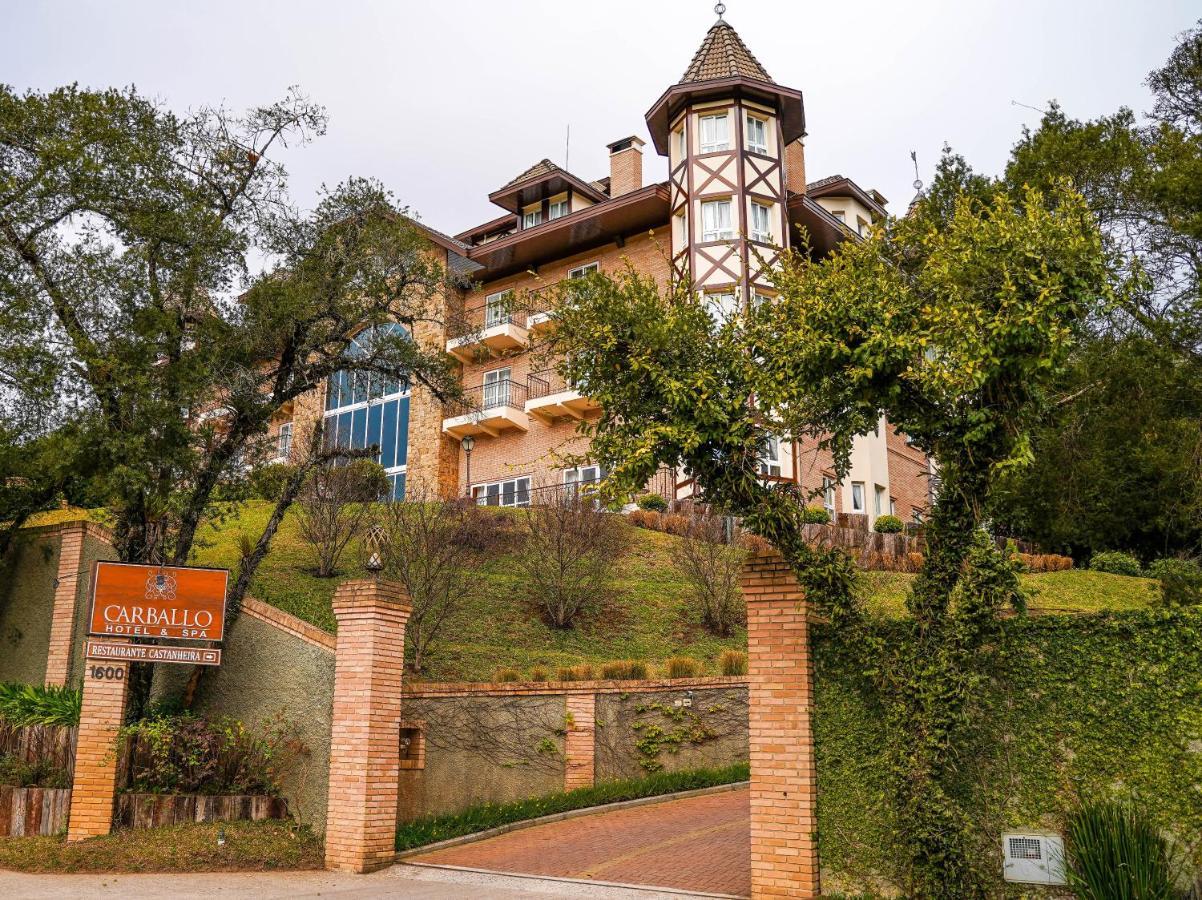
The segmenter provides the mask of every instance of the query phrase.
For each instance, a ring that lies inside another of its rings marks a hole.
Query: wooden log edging
[[[196,822],[284,819],[289,814],[285,798],[262,795],[218,795],[123,793],[118,796],[115,824],[117,828],[131,830],[161,827]]]
[[[67,829],[72,792],[70,788],[55,789],[30,787],[26,788],[0,785],[0,837],[43,836],[57,835]]]
[[[25,726],[17,727],[0,723],[0,755],[12,756],[30,765],[43,763],[65,770],[69,777],[73,777],[75,751],[78,734],[78,726]]]

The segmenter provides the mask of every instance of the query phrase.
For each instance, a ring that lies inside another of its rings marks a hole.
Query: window
[[[823,505],[832,524],[836,522],[836,511],[835,507],[836,491],[836,487],[834,479],[824,475],[822,479]]]
[[[780,476],[782,472],[781,466],[780,445],[779,439],[774,436],[768,436],[763,440],[759,461],[759,471],[761,475],[774,476]]]
[[[511,368],[507,367],[484,373],[482,397],[482,409],[490,409],[509,405],[510,398]]]
[[[563,470],[563,482],[565,486],[572,487],[579,485],[596,484],[604,478],[604,469],[598,465],[588,465]]]
[[[874,485],[874,515],[878,517],[884,514],[886,506],[885,502],[886,496],[886,489],[879,485]]]
[[[718,115],[701,116],[699,120],[701,140],[700,152],[704,153],[729,150],[729,119],[726,113]]]
[[[857,231],[860,236],[866,236],[871,224],[861,217],[857,216],[856,218],[857,226]]]
[[[277,450],[276,457],[277,459],[286,461],[290,455],[293,424],[290,422],[281,425],[278,430],[277,439]]]
[[[773,299],[772,295],[764,292],[754,285],[751,290],[751,305],[753,309],[757,309],[761,306],[768,303]]]
[[[407,381],[375,373],[342,370],[330,376],[327,382],[323,439],[326,448],[362,449],[374,446],[378,448],[376,459],[385,469],[392,487],[392,496],[396,499],[404,499],[407,458],[410,386]],[[396,323],[364,331],[353,340],[346,354],[352,357],[370,353],[374,342],[382,336],[398,335],[409,338],[403,326]]]
[[[746,118],[746,150],[763,154],[768,154],[767,139],[767,121],[749,114]]]
[[[684,159],[687,155],[687,146],[686,133],[683,124],[678,130],[674,132],[674,139],[677,159]]]
[[[688,243],[688,221],[686,211],[683,209],[675,215],[673,220],[674,232],[674,242],[677,247],[682,247]]]
[[[513,479],[475,486],[472,494],[478,505],[516,507],[530,507],[531,477],[522,477]]]
[[[846,218],[846,213],[842,210],[833,210],[835,211],[830,211],[832,216],[840,222],[845,222]]]
[[[570,211],[570,207],[569,200],[565,198],[561,200],[550,203],[548,209],[548,220],[554,220],[567,215]]]
[[[523,218],[523,228],[528,228],[536,226],[542,223],[542,212],[538,208],[524,213]]]
[[[730,199],[707,201],[702,203],[703,234],[703,241],[731,240],[733,236],[731,213],[731,203]]]
[[[592,273],[599,271],[599,264],[596,262],[592,262],[572,269],[568,272],[568,279],[574,279],[583,278]]]
[[[503,291],[486,296],[485,317],[485,329],[508,323],[512,321],[511,308],[512,291]]]
[[[860,482],[852,482],[852,509],[853,513],[866,513],[864,483]]]
[[[751,205],[751,235],[753,240],[768,243],[772,242],[771,215],[771,206],[753,201]]]
[[[916,524],[922,524],[924,517],[924,510],[918,507],[912,507],[911,512],[911,519]]]
[[[704,300],[706,308],[715,325],[720,327],[736,317],[739,311],[739,307],[736,295],[732,292],[705,293]]]
[[[891,497],[889,501],[889,515],[894,516],[896,515],[896,503],[895,498]]]

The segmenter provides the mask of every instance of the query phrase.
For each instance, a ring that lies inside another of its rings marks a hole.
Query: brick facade
[[[67,839],[73,841],[109,834],[112,828],[117,776],[116,740],[125,716],[128,697],[129,663],[106,661],[95,668],[102,670],[105,678],[93,678],[85,670],[80,720],[74,767],[74,779]],[[114,644],[122,639],[110,639]]]
[[[82,563],[85,536],[87,532],[87,522],[76,522],[65,526],[61,532],[59,558],[54,592],[45,680],[47,686],[65,686],[68,679],[73,638],[77,594],[80,582],[86,575],[80,571]]]
[[[337,587],[332,603],[338,626],[330,753],[330,767],[325,861],[328,869],[365,873],[391,864],[394,855],[400,758],[401,699],[405,626],[411,610],[406,595],[397,585],[376,581],[351,581]]]
[[[895,514],[904,522],[913,522],[926,518],[929,513],[931,477],[928,461],[924,454],[908,444],[904,435],[890,427],[886,434],[887,450],[889,461],[890,489],[895,508]]]
[[[813,668],[808,636],[807,604],[788,565],[774,552],[750,557],[743,571],[742,589],[747,605],[749,665],[749,718],[752,897],[820,897],[816,807],[816,769],[812,726],[813,696]]]
[[[594,785],[595,765],[595,694],[578,694],[566,697],[567,731],[565,749],[566,756],[565,791]]]

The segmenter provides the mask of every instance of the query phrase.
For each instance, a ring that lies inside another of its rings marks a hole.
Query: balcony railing
[[[476,412],[487,412],[502,408],[508,408],[523,411],[528,395],[527,385],[510,379],[502,379],[466,389],[461,400],[449,405],[447,410],[450,416],[458,416]]]
[[[600,409],[597,403],[582,394],[578,388],[567,380],[556,370],[546,370],[528,375],[528,400],[525,406],[526,411],[535,415],[548,422],[560,417],[582,419],[587,413]]]
[[[448,352],[466,361],[481,353],[500,352],[524,348],[528,345],[525,310],[512,295],[467,308],[451,317],[446,326]]]

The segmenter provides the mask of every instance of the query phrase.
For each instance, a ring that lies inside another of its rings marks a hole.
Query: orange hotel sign
[[[146,565],[101,561],[94,564],[92,596],[88,635],[107,637],[158,638],[219,641],[223,639],[228,571],[224,569]]]

